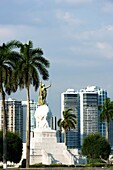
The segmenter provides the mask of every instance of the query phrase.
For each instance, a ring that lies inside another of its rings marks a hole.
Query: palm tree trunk
[[[30,156],[30,97],[29,88],[26,88],[27,92],[27,109],[26,122],[26,168],[29,168]]]
[[[66,133],[68,132],[64,131],[64,142],[66,146]]]
[[[7,167],[7,126],[6,115],[5,102],[5,92],[3,91],[3,87],[2,89],[2,101],[3,115],[3,169],[6,169]]]
[[[106,138],[108,141],[108,128],[109,124],[106,120]]]

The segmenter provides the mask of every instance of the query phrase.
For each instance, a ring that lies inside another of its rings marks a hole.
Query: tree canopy
[[[43,53],[42,49],[38,48],[33,48],[33,43],[34,42],[30,41],[26,44],[27,43],[23,44],[20,41],[18,44],[19,49],[20,47],[20,54],[21,56],[19,62],[17,62],[17,74],[18,72],[17,81],[18,79],[20,89],[25,88],[26,88],[27,101],[27,105],[26,124],[26,168],[30,167],[29,166],[30,144],[30,87],[32,84],[35,89],[35,91],[38,89],[40,80],[40,76],[41,76],[43,80],[48,80],[49,76],[49,74],[48,69],[50,65],[49,61],[45,58],[43,57]]]
[[[22,154],[22,139],[15,133],[9,132],[8,130],[7,135],[7,160],[11,162],[18,163],[20,162]],[[0,131],[0,161],[3,161],[3,131]]]
[[[111,150],[110,145],[106,139],[99,134],[95,133],[89,135],[84,139],[82,147],[82,154],[87,156],[89,158],[94,158],[92,159],[100,158],[100,157],[104,159],[108,159],[109,155]]]
[[[75,129],[76,127],[77,120],[76,119],[76,115],[71,112],[74,110],[70,109],[66,109],[68,110],[64,110],[63,113],[63,119],[59,119],[58,121],[58,125],[60,128],[61,130],[63,128],[66,132],[71,129]]]
[[[6,124],[6,117],[5,100],[5,96],[7,92],[8,96],[12,91],[15,92],[16,92],[17,88],[17,86],[15,86],[14,79],[15,81],[13,71],[14,71],[16,67],[15,66],[15,61],[17,61],[19,54],[18,52],[14,51],[14,47],[15,49],[17,46],[18,41],[12,40],[14,41],[6,42],[8,43],[3,43],[0,47],[0,92],[2,99],[2,104],[3,120],[3,167],[6,168],[7,162],[7,145]]]
[[[38,48],[33,48],[33,43],[34,42],[30,41],[29,42],[24,44],[19,41],[13,40],[12,41],[5,43],[3,43],[0,47],[0,93],[2,97],[3,123],[3,161],[4,167],[6,166],[7,162],[7,139],[6,130],[7,132],[6,125],[7,124],[6,119],[5,98],[6,92],[9,96],[12,92],[16,92],[19,86],[20,88],[21,89],[26,88],[27,100],[26,128],[26,166],[28,169],[29,165],[30,145],[30,88],[31,84],[35,89],[35,91],[38,89],[41,77],[44,80],[48,80],[49,76],[49,72],[48,69],[50,65],[49,61],[44,57],[43,58],[43,53],[42,49]],[[19,52],[15,51],[15,48],[19,48]]]
[[[103,106],[99,106],[100,113],[99,117],[101,122],[105,121],[106,123],[106,138],[108,141],[108,129],[109,123],[112,119],[113,121],[113,101],[110,100],[110,98],[106,98],[106,100],[104,102]]]
[[[64,139],[65,145],[66,143],[66,132],[67,134],[68,130],[77,128],[76,127],[77,122],[76,117],[76,116],[73,112],[72,114],[73,110],[74,109],[69,108],[68,109],[63,111],[63,119],[60,118],[58,121],[58,125],[60,129],[61,132],[63,128],[65,132]]]

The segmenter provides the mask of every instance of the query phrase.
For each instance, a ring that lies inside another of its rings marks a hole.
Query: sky
[[[49,72],[50,76],[48,81],[43,83],[47,85],[51,84],[51,88],[48,89],[47,101],[51,110],[53,114],[59,117],[61,108],[61,93],[65,91],[70,88],[77,90],[87,87],[89,85],[93,85],[98,86],[108,91],[108,95],[113,101],[113,0],[31,0],[5,0],[0,2],[0,46],[3,42],[7,42],[13,40],[18,40],[26,44],[30,39],[33,43],[33,47],[36,48],[38,47],[42,49],[44,53],[44,57],[50,61],[50,65]],[[26,100],[26,90],[19,91],[19,89],[16,93],[12,93],[11,96],[7,96],[7,98],[11,97],[20,100]],[[31,98],[37,102],[38,96],[38,92],[39,91],[35,92],[33,87],[31,87],[30,92]]]

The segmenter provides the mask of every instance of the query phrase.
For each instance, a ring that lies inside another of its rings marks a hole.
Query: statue
[[[35,113],[36,123],[36,128],[40,129],[41,127],[41,129],[46,128],[50,127],[49,126],[47,119],[49,111],[49,109],[47,105],[42,105],[38,107]]]
[[[38,102],[38,106],[35,112],[36,124],[36,128],[38,129],[49,128],[48,120],[50,116],[49,108],[46,102],[47,90],[51,85],[47,86],[44,85],[46,84],[42,84],[42,80],[40,83],[39,90]]]
[[[50,87],[51,87],[51,85],[47,86],[46,87],[44,83],[43,85],[41,80],[39,90],[38,103],[39,107],[41,105],[47,104],[46,103],[47,89]]]

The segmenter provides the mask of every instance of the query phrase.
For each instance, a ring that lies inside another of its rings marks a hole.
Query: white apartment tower
[[[107,91],[102,89],[102,88],[95,86],[88,86],[85,88],[80,90],[79,95],[80,93],[80,137],[81,145],[82,145],[84,137],[85,137],[89,134],[96,132],[98,132],[103,136],[107,135],[106,134],[106,127],[105,122],[101,123],[99,119],[99,113],[98,107],[99,105],[103,105],[104,101],[107,97]]]
[[[80,93],[80,144],[82,147],[83,140],[86,136],[92,133],[98,132],[99,127],[98,124],[98,93],[95,91],[94,90],[92,86],[90,87],[85,88],[87,89],[81,89],[79,95]]]
[[[22,139],[23,135],[23,117],[22,106],[21,101],[18,101],[14,99],[9,98],[8,100],[5,100],[5,104],[7,117],[7,130],[11,131],[12,132],[16,132]],[[0,100],[0,130],[4,129],[3,128],[3,114],[2,109],[3,111],[2,106],[2,100]]]
[[[74,89],[69,89],[61,94],[61,119],[62,117],[62,111],[68,108],[73,108],[74,112],[77,116],[77,120],[78,124],[77,123],[76,134],[75,131],[70,131],[67,136],[67,146],[71,148],[71,146],[74,147],[72,146],[78,147],[78,148],[82,146],[83,141],[86,136],[92,133],[98,132],[99,133],[103,136],[106,136],[106,126],[105,122],[100,123],[99,117],[100,111],[99,113],[98,107],[99,105],[103,105],[104,102],[107,97],[107,91],[99,87],[95,86],[88,86],[85,88],[81,89],[78,91],[74,91]],[[110,126],[110,130],[111,132],[111,128]],[[111,134],[110,132],[109,134]]]

